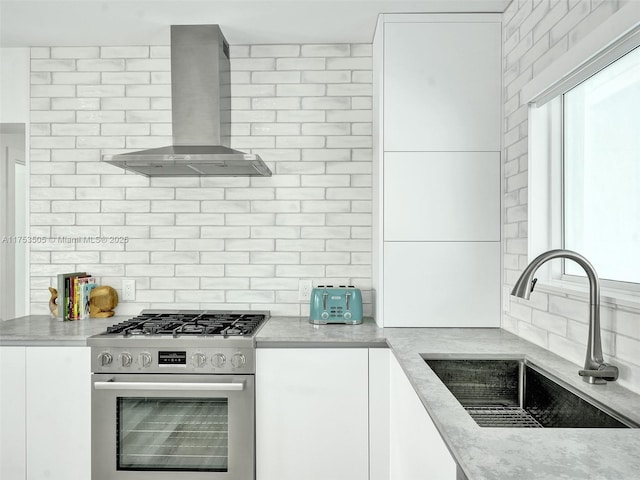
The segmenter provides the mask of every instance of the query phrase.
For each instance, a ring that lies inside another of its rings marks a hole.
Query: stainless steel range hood
[[[231,101],[229,47],[218,25],[172,25],[171,30],[172,125],[173,130],[173,145],[165,147],[114,155],[103,155],[103,161],[146,176],[271,176],[271,171],[258,155],[248,154],[229,148],[231,118],[230,105]]]

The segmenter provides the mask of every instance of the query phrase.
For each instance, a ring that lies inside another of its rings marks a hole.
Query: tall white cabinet
[[[501,203],[501,15],[487,14],[396,14],[380,16],[374,40],[374,277],[376,320],[383,327],[487,327],[500,325]]]

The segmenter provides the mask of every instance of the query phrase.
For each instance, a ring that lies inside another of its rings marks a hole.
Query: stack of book
[[[83,272],[77,272],[73,273],[59,274],[57,278],[58,282],[58,318],[64,321],[79,320],[89,318],[90,314],[89,301],[91,290],[97,286],[95,278]]]

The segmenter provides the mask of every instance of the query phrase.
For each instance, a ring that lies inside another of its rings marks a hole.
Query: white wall
[[[308,315],[308,304],[298,302],[298,279],[307,278],[322,283],[352,283],[363,289],[366,313],[370,313],[371,263],[371,45],[336,44],[332,45],[260,45],[231,47],[233,127],[231,147],[260,154],[275,174],[269,178],[145,178],[99,162],[102,153],[162,146],[171,144],[170,63],[168,46],[31,48],[31,234],[53,238],[31,248],[31,313],[47,313],[48,290],[58,273],[82,270],[98,276],[101,283],[120,289],[123,277],[137,280],[137,300],[119,305],[118,314],[136,314],[143,308],[220,308],[269,309],[275,315]],[[128,243],[63,243],[56,237],[108,236],[127,235]]]
[[[504,146],[505,170],[504,191],[505,218],[504,285],[510,289],[527,263],[527,245],[528,229],[527,214],[528,158],[527,109],[526,100],[520,96],[523,86],[560,56],[576,45],[597,26],[628,2],[618,1],[514,0],[504,13]],[[511,298],[510,310],[503,317],[503,327],[580,365],[584,362],[588,329],[588,303],[585,298],[562,294],[549,294],[535,292],[529,302]],[[605,306],[601,309],[604,359],[620,367],[620,383],[640,393],[640,310],[630,308]]]

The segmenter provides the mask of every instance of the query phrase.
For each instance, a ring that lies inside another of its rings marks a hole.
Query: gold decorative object
[[[56,302],[58,295],[57,289],[50,287],[49,286],[49,290],[51,294],[51,297],[49,301],[49,308],[53,316],[56,317],[58,316],[58,306]]]
[[[98,286],[91,291],[90,296],[90,318],[105,318],[113,316],[115,314],[114,310],[118,303],[118,295],[116,290],[109,286]]]

